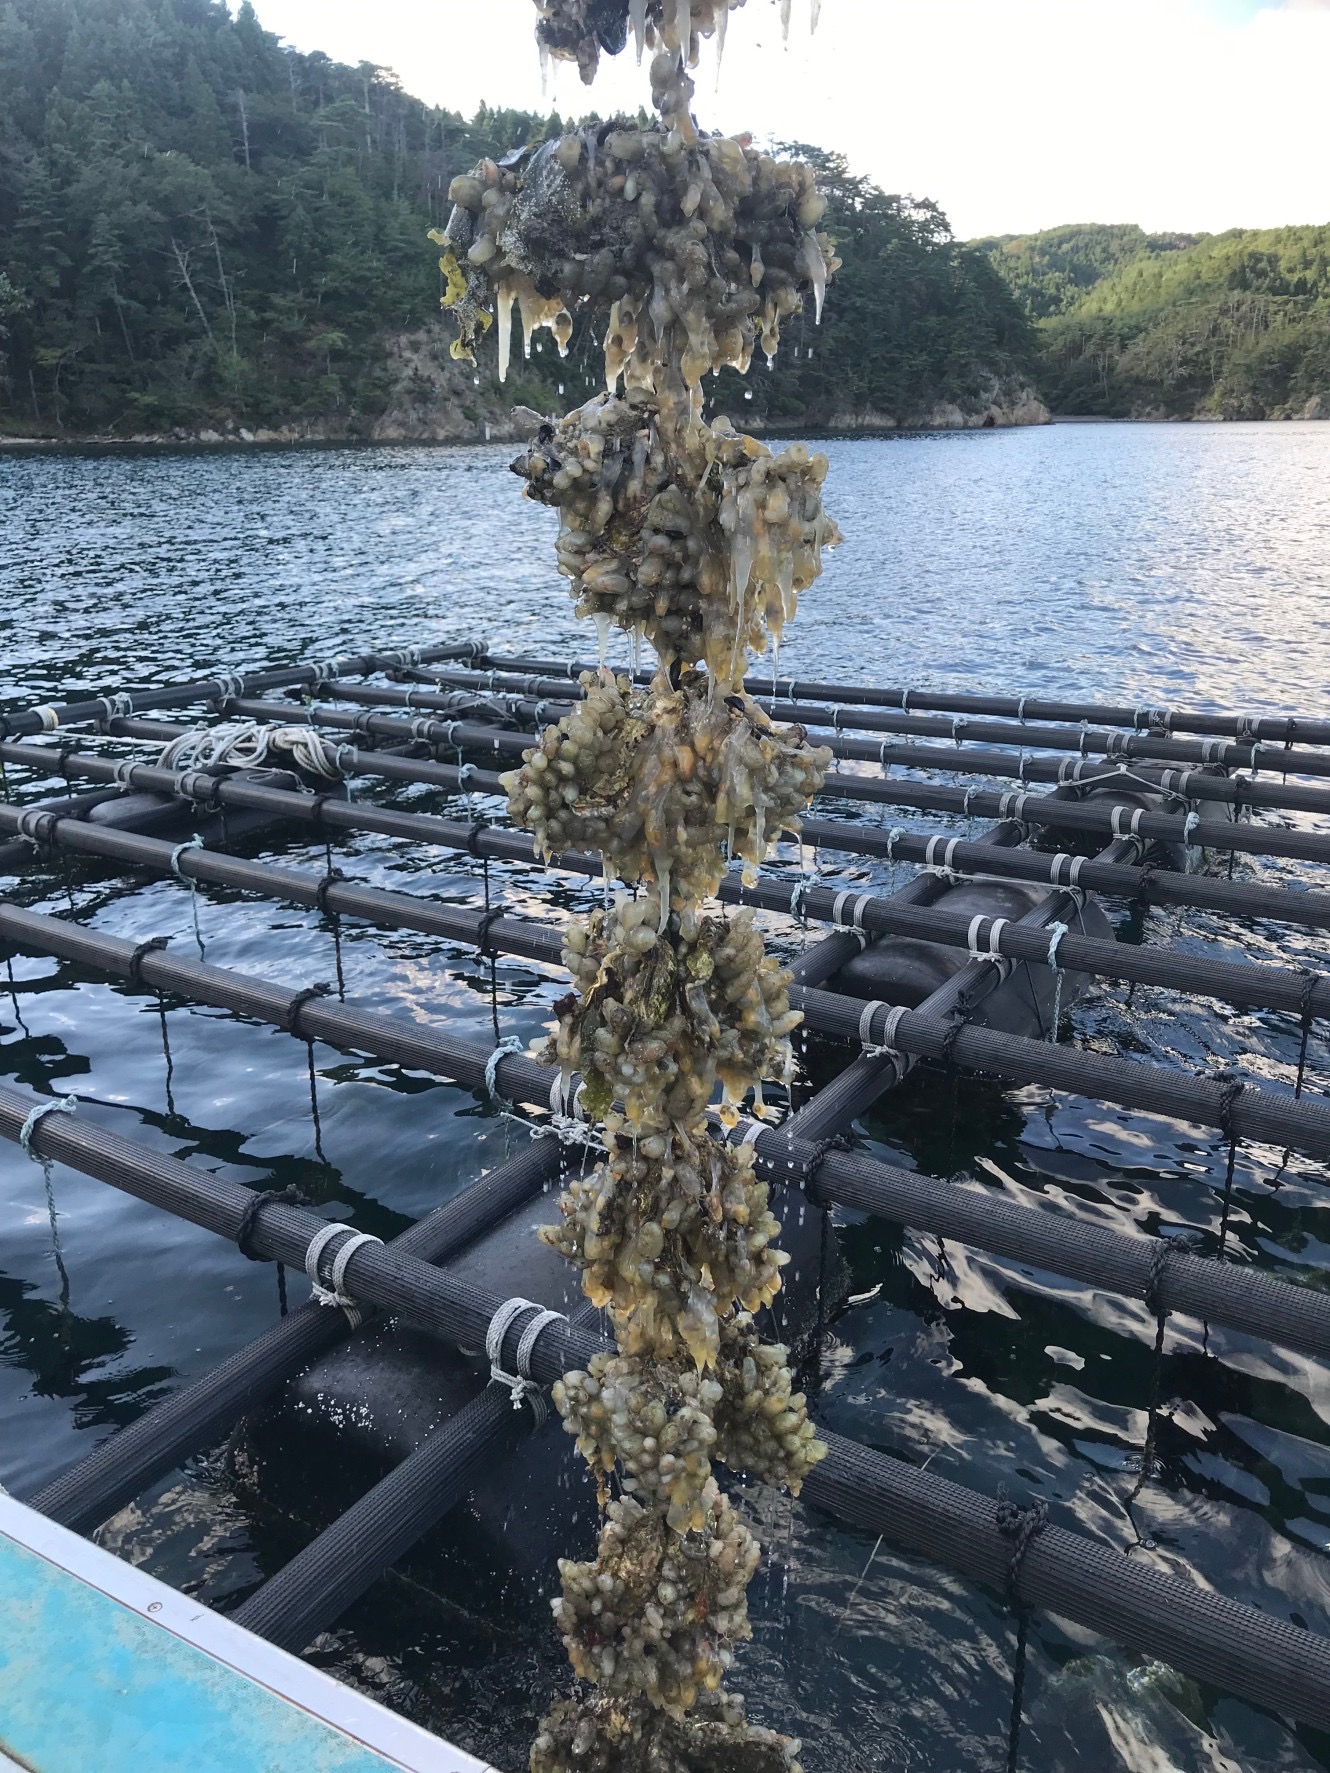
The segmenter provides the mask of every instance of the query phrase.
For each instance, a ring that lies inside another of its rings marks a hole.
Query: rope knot
[[[1025,1506],[1015,1503],[1004,1488],[999,1491],[995,1511],[995,1523],[1000,1534],[1013,1543],[1013,1552],[1007,1570],[1007,1594],[1012,1602],[1018,1602],[1018,1587],[1024,1561],[1033,1542],[1047,1527],[1049,1520],[1048,1505],[1040,1498]]]
[[[490,1365],[490,1380],[508,1388],[514,1410],[519,1410],[525,1401],[531,1405],[536,1428],[543,1426],[548,1414],[542,1386],[531,1374],[531,1360],[540,1336],[550,1323],[568,1320],[561,1314],[522,1297],[512,1297],[497,1308],[487,1328],[485,1348]],[[502,1365],[503,1341],[510,1328],[526,1310],[536,1313],[523,1330],[516,1351],[517,1372],[508,1372]]]

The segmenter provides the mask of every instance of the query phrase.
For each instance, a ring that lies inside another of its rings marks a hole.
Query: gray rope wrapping
[[[360,1327],[364,1313],[358,1303],[342,1290],[349,1259],[357,1250],[370,1243],[380,1244],[383,1240],[338,1222],[333,1222],[325,1226],[312,1237],[305,1253],[304,1266],[314,1297],[320,1305],[335,1306],[342,1308],[352,1329]],[[319,1270],[320,1257],[332,1239],[345,1233],[348,1239],[335,1253],[329,1286],[323,1283]]]
[[[524,1401],[530,1404],[537,1430],[545,1424],[548,1412],[542,1387],[531,1375],[530,1362],[540,1336],[552,1322],[567,1321],[563,1314],[521,1297],[513,1297],[502,1303],[493,1314],[486,1332],[485,1351],[490,1364],[490,1380],[508,1388],[514,1410],[520,1410]],[[536,1314],[524,1328],[516,1350],[517,1373],[510,1373],[501,1366],[504,1337],[513,1323],[528,1309]]]

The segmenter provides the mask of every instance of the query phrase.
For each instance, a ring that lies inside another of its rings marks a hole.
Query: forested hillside
[[[233,18],[222,0],[0,0],[0,428],[43,435],[289,427],[314,435],[468,435],[500,407],[490,356],[477,379],[447,361],[436,253],[425,236],[445,218],[449,180],[476,161],[561,131],[561,119],[486,109],[470,120],[412,99],[387,70],[292,51],[263,29],[248,0]],[[846,262],[822,328],[795,324],[776,370],[728,380],[716,394],[736,414],[792,424],[927,419],[947,402],[974,421],[1020,401],[1031,358],[1031,332],[1023,311],[983,257],[958,245],[935,205],[887,196],[831,155],[820,157],[833,199],[827,220]],[[567,365],[543,352],[501,397],[553,409],[598,381],[595,341],[580,327]]]
[[[1203,416],[1243,418],[1330,416],[1330,225],[1262,231],[1234,230],[1217,236],[1147,235],[1135,228],[1081,226],[974,242],[1036,320],[1042,392],[1055,413],[1119,416]]]

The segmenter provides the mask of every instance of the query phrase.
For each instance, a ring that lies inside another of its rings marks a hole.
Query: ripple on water
[[[1330,426],[1081,426],[830,444],[832,506],[847,536],[781,651],[781,674],[1253,711],[1320,708],[1330,676]],[[553,515],[518,500],[499,447],[0,458],[0,695],[7,704],[346,649],[485,634],[514,651],[585,652],[589,644],[549,568]],[[821,1409],[830,1426],[975,1488],[1043,1494],[1059,1521],[1170,1568],[1192,1563],[1227,1593],[1323,1631],[1330,1616],[1330,1391],[1315,1364],[1183,1319],[1169,1325],[1156,1477],[1128,1510],[1152,1379],[1153,1324],[1142,1306],[849,1213],[838,1232],[858,1298],[827,1339]],[[333,1212],[386,1237],[502,1159],[515,1133],[451,1085],[316,1046],[317,1141],[304,1047],[274,1031],[168,999],[164,1027],[155,1002],[61,963],[20,955],[0,1013],[2,1072],[25,1087],[77,1091],[86,1117],[238,1180],[298,1183]],[[65,1169],[54,1173],[59,1265],[40,1170],[1,1148],[0,1480],[27,1490],[272,1323],[272,1270]],[[1012,1617],[995,1597],[759,1489],[750,1496],[772,1556],[752,1595],[755,1639],[742,1664],[753,1713],[804,1737],[809,1771],[1000,1765],[1010,1696]],[[865,1149],[1016,1203],[1119,1229],[1192,1227],[1216,1247],[1227,1152],[1217,1133],[1044,1092],[920,1075],[862,1122]],[[1299,1769],[1330,1766],[1322,1744],[1050,1619],[1033,1624],[1023,1763],[1043,1769]],[[529,1637],[496,1637],[408,1580],[384,1582],[315,1647],[318,1661],[505,1767],[516,1767],[563,1659],[542,1618]],[[231,1607],[300,1543],[290,1525],[254,1511],[213,1453],[172,1476],[103,1529],[107,1544],[206,1600]],[[346,923],[339,954],[348,993],[371,1008],[473,1034],[537,1035],[562,987],[555,971],[512,960],[490,973],[463,945]],[[1073,1036],[1094,1049],[1211,1070],[1230,1064],[1291,1092],[1299,1063],[1297,1019],[1105,983],[1077,1006]],[[1301,1285],[1330,1285],[1324,1170],[1275,1149],[1241,1148],[1228,1253]],[[210,891],[199,905],[209,961],[282,980],[333,979],[339,958],[331,925],[306,911]],[[191,951],[190,897],[177,885],[45,872],[35,874],[30,902],[133,940],[169,932]],[[1204,913],[1152,912],[1147,935],[1198,954],[1324,967],[1321,934]],[[455,902],[482,890],[475,862],[381,838],[353,836],[337,859],[358,880]],[[567,915],[596,901],[598,885],[494,864],[490,889],[521,916]],[[824,855],[843,882],[890,891],[910,870]],[[840,811],[915,830],[939,820],[848,803]],[[1310,1088],[1325,1093],[1326,1047],[1318,1030],[1308,1046]],[[807,939],[787,919],[765,919],[779,948],[796,954]],[[322,847],[297,841],[279,852],[292,866],[323,867]],[[1262,878],[1304,882],[1320,872],[1275,861]],[[462,803],[426,793],[411,804],[457,814]]]

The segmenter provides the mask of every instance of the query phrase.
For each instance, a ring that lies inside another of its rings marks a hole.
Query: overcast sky
[[[1137,222],[1150,230],[1203,231],[1330,220],[1330,0],[823,0],[820,29],[809,37],[809,0],[796,0],[789,45],[782,44],[774,0],[749,0],[733,18],[718,89],[713,45],[706,45],[698,78],[698,114],[706,127],[801,139],[839,149],[887,190],[934,197],[961,236],[1034,230],[1066,222]],[[527,0],[254,0],[263,23],[300,49],[322,49],[340,61],[370,60],[394,69],[410,93],[470,114],[479,102],[535,109],[552,102],[565,114],[636,106],[647,93],[631,52],[603,65],[591,95],[564,64],[544,101]]]

